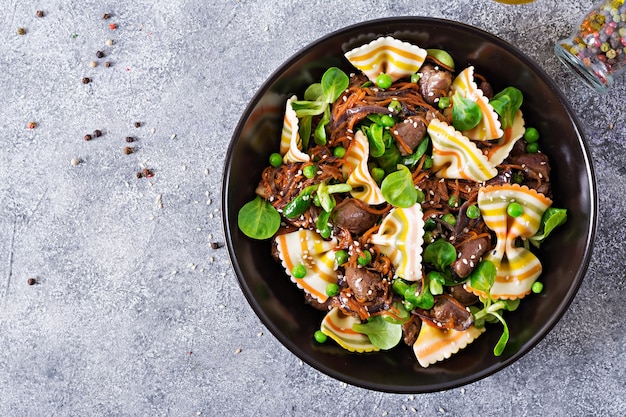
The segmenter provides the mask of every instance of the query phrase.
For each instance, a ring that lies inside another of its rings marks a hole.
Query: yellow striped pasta
[[[490,148],[487,154],[487,157],[490,163],[494,166],[500,165],[508,156],[512,148],[519,139],[523,137],[525,130],[525,123],[523,118],[522,111],[518,110],[513,121],[513,125],[504,130],[504,135],[499,140],[497,145]]]
[[[327,313],[322,322],[320,330],[326,335],[332,339],[345,349],[351,352],[366,352],[379,351],[380,349],[373,345],[370,341],[367,335],[352,330],[352,325],[361,323],[360,319],[356,317],[348,315],[344,315],[339,309],[333,308]]]
[[[370,205],[384,204],[385,200],[379,187],[372,177],[367,164],[369,155],[369,142],[366,136],[359,130],[355,135],[345,157],[346,161],[346,169],[350,172],[348,177],[347,182],[352,188],[351,195],[356,198]]]
[[[382,73],[389,74],[394,81],[417,72],[424,62],[427,55],[427,51],[419,47],[403,41],[390,37],[380,37],[374,41],[345,53],[345,56],[351,64],[363,72],[371,81],[375,81],[376,77]]]
[[[276,237],[277,248],[282,264],[290,278],[298,287],[317,299],[321,303],[325,302],[328,298],[325,292],[327,284],[336,282],[337,275],[334,269],[336,240],[325,241],[319,234],[310,230],[302,229],[294,232],[283,234]],[[291,271],[299,263],[306,267],[307,272],[304,278],[294,278]]]
[[[489,103],[489,99],[485,97],[482,91],[477,85],[474,80],[474,67],[470,66],[459,73],[453,82],[451,88],[454,92],[458,91],[461,96],[472,100],[477,103],[482,112],[482,117],[478,125],[470,130],[462,132],[464,135],[473,140],[488,140],[497,139],[503,136],[504,132],[501,128],[501,124],[498,115]]]
[[[419,281],[422,277],[422,249],[424,229],[423,215],[420,204],[416,203],[411,208],[393,208],[383,220],[377,233],[371,236],[370,242],[378,246],[382,252],[389,257],[395,268],[396,275],[409,281]]]
[[[483,153],[466,137],[446,123],[434,118],[430,123],[427,129],[432,141],[433,151],[432,155],[434,168],[437,170],[437,176],[441,178],[464,179],[480,182],[486,181],[497,175],[497,169],[491,164]]]
[[[413,346],[414,353],[418,361],[422,367],[427,367],[432,364],[448,358],[462,349],[472,342],[485,331],[484,327],[479,329],[472,325],[467,329],[463,331],[459,331],[452,329],[443,329],[437,328],[422,321],[421,329],[417,339]]]
[[[287,100],[282,131],[281,133],[280,152],[285,163],[292,162],[307,162],[311,159],[308,154],[301,151],[302,143],[298,130],[299,128],[299,121],[295,111],[292,107],[292,102],[298,98],[295,95]]]
[[[493,262],[496,267],[497,273],[495,284],[491,288],[489,296],[494,299],[511,299],[522,298],[530,292],[532,285],[541,273],[542,267],[538,258],[531,252],[525,248],[518,245],[518,239],[530,237],[537,233],[540,226],[543,213],[553,204],[550,199],[525,186],[521,186],[517,184],[505,184],[497,186],[490,186],[483,188],[479,191],[477,202],[486,225],[495,232],[497,240],[495,249],[486,255],[483,259]],[[524,209],[521,216],[513,218],[507,214],[507,207],[512,202],[516,202],[522,205]],[[473,293],[486,297],[485,293],[472,288],[468,281],[466,288]]]

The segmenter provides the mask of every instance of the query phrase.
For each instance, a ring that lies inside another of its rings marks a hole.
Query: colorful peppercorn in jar
[[[626,6],[623,0],[605,0],[597,5],[587,14],[571,37],[560,41],[555,46],[555,53],[563,63],[581,77],[585,83],[600,92],[605,93],[613,85],[614,77],[623,72],[626,67]]]

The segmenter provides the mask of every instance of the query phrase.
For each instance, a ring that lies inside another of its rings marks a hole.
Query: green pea
[[[336,283],[330,283],[326,285],[325,291],[326,295],[330,297],[336,296],[340,292],[340,288],[338,284]]]
[[[532,292],[537,294],[542,292],[543,290],[543,283],[542,283],[538,281],[536,282],[534,282],[531,287]]]
[[[283,157],[278,153],[272,153],[269,158],[270,165],[274,167],[278,167],[282,165],[283,161]]]
[[[524,178],[522,174],[518,172],[517,172],[512,175],[512,182],[517,184],[521,184],[522,183]]]
[[[451,207],[455,208],[459,206],[459,200],[458,196],[453,195],[449,197],[448,204]]]
[[[412,74],[411,75],[410,82],[413,83],[417,84],[419,81],[421,77],[422,76],[418,73],[414,73]]]
[[[364,250],[362,254],[357,259],[357,264],[363,266],[369,265],[372,259],[371,253],[367,250]]]
[[[455,225],[457,220],[453,213],[446,213],[442,218],[443,221],[453,226]]]
[[[371,172],[372,178],[378,183],[382,182],[385,176],[385,173],[384,169],[377,167],[376,167],[371,170]]]
[[[536,153],[538,152],[539,148],[538,143],[534,142],[536,143],[531,143],[527,144],[526,148],[526,152],[531,154]]]
[[[396,123],[394,119],[389,115],[385,114],[380,117],[380,124],[384,125],[382,126],[385,127],[393,127],[395,124]]]
[[[536,128],[533,127],[529,127],[525,129],[524,138],[524,140],[529,143],[534,143],[538,141],[539,139],[539,133]]]
[[[299,279],[303,278],[306,276],[307,272],[306,267],[302,264],[298,264],[293,267],[293,268],[291,272],[293,277]]]
[[[448,97],[441,97],[438,102],[437,104],[439,109],[443,109],[441,110],[448,108],[450,105],[450,98]]]
[[[317,172],[317,168],[316,166],[312,164],[313,165],[308,165],[303,168],[302,172],[305,177],[309,179],[311,179],[315,177]]]
[[[472,205],[468,207],[466,211],[466,216],[471,219],[476,219],[480,217],[481,215],[480,209],[475,205]]]
[[[391,87],[393,81],[390,75],[383,73],[376,77],[375,83],[379,88],[386,89],[390,87]]]
[[[314,338],[316,341],[317,342],[321,344],[325,343],[327,340],[327,335],[322,332],[321,330],[317,330],[314,334]]]
[[[338,158],[342,158],[344,157],[346,153],[346,149],[344,147],[340,146],[339,146],[333,149],[333,155]]]
[[[507,207],[507,214],[510,216],[515,218],[520,216],[523,214],[524,210],[523,206],[520,203],[516,202],[511,202]]]
[[[335,252],[335,261],[338,265],[342,265],[346,263],[347,262],[349,257],[348,254],[345,250],[342,249]]]

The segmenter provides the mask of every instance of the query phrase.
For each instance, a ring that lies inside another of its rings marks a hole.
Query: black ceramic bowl
[[[478,380],[506,367],[525,354],[547,334],[563,315],[578,290],[588,265],[596,223],[596,188],[589,152],[575,115],[554,83],[536,64],[514,47],[491,34],[463,24],[439,19],[415,17],[400,17],[370,21],[345,28],[320,39],[295,54],[268,79],[251,101],[235,130],[227,155],[223,183],[223,205],[226,242],[241,288],[253,309],[264,324],[284,346],[308,364],[326,374],[348,383],[374,390],[403,393],[422,393],[452,388]],[[280,266],[270,256],[270,242],[249,239],[237,229],[237,215],[240,208],[254,197],[254,190],[271,153],[278,151],[285,99],[294,94],[301,96],[308,85],[319,80],[329,66],[338,66],[348,73],[355,71],[342,55],[347,51],[386,34],[424,47],[445,49],[453,56],[459,69],[472,65],[492,83],[495,92],[512,85],[524,92],[523,110],[527,124],[538,128],[542,135],[541,148],[551,159],[555,206],[568,208],[568,220],[541,248],[539,256],[544,266],[542,277],[544,292],[527,297],[515,312],[506,313],[511,337],[503,354],[497,358],[492,352],[500,334],[500,328],[488,331],[465,349],[449,359],[426,368],[420,367],[410,347],[400,346],[384,353],[362,354],[350,353],[330,341],[320,346],[311,336],[319,328],[323,313],[304,304],[302,292],[292,284]]]

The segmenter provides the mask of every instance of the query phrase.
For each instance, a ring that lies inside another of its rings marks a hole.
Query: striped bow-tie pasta
[[[326,241],[317,233],[310,230],[302,229],[297,231],[276,236],[275,241],[282,264],[291,280],[301,289],[322,303],[327,300],[326,287],[329,283],[337,283],[337,274],[335,270],[335,249],[338,242],[334,239]],[[295,278],[292,273],[295,266],[300,264],[304,265],[307,272],[303,278]]]
[[[391,78],[394,81],[417,72],[424,62],[427,55],[427,51],[419,47],[403,41],[390,37],[381,37],[371,42],[345,53],[345,56],[352,65],[363,72],[367,76],[370,81],[374,82],[377,76],[383,73],[388,74]]]
[[[379,247],[382,253],[389,257],[395,268],[395,275],[409,281],[419,281],[422,277],[422,250],[424,230],[423,215],[420,204],[416,203],[411,208],[393,208],[383,220],[378,231],[370,239],[370,243]]]
[[[516,184],[505,184],[497,186],[489,186],[481,189],[478,194],[477,203],[487,227],[495,232],[497,240],[495,249],[486,255],[484,259],[492,262],[496,267],[497,275],[489,293],[472,288],[470,283],[465,284],[467,289],[477,295],[494,299],[513,299],[522,298],[530,293],[532,285],[542,272],[542,266],[540,260],[528,249],[517,246],[517,238],[528,238],[536,234],[539,229],[543,214],[552,204],[551,199],[527,187]],[[517,202],[523,206],[523,213],[517,217],[508,216],[507,207],[512,202]]]
[[[522,112],[518,110],[514,118],[513,124],[504,130],[504,134],[495,146],[491,147],[487,152],[487,157],[490,163],[494,166],[500,165],[508,156],[513,147],[518,140],[523,137],[525,130],[525,124]]]
[[[472,342],[486,330],[485,327],[479,329],[472,325],[467,330],[459,331],[452,329],[443,329],[437,328],[423,321],[421,327],[418,337],[413,346],[413,350],[417,359],[421,366],[425,367],[448,358],[462,349]]]
[[[302,146],[302,142],[299,133],[299,121],[296,113],[292,106],[292,102],[298,98],[295,95],[287,100],[286,105],[283,126],[281,134],[280,151],[281,154],[285,163],[294,162],[307,162],[310,160],[310,156],[301,150]]]
[[[427,129],[431,139],[433,150],[432,154],[433,166],[436,171],[436,177],[454,179],[464,179],[479,182],[487,181],[497,175],[497,169],[490,163],[485,155],[479,150],[477,146],[450,125],[437,119],[433,119]]]
[[[368,138],[359,130],[355,135],[345,157],[344,174],[348,176],[346,183],[352,187],[351,195],[369,205],[376,205],[384,203],[385,200],[378,185],[372,177],[368,169],[369,146]]]
[[[379,351],[380,349],[372,344],[368,336],[364,334],[354,331],[352,328],[354,324],[361,324],[361,319],[350,315],[345,315],[337,308],[332,308],[326,315],[322,321],[320,329],[325,335],[333,339],[338,344],[345,349],[351,352],[357,352],[361,353],[366,352]]]
[[[490,140],[497,139],[503,136],[504,132],[501,128],[501,124],[499,120],[499,116],[489,102],[489,100],[478,87],[474,79],[474,67],[470,66],[462,71],[454,80],[451,87],[452,91],[457,92],[464,97],[472,100],[477,103],[482,113],[482,117],[478,125],[471,129],[462,133],[472,140]]]

